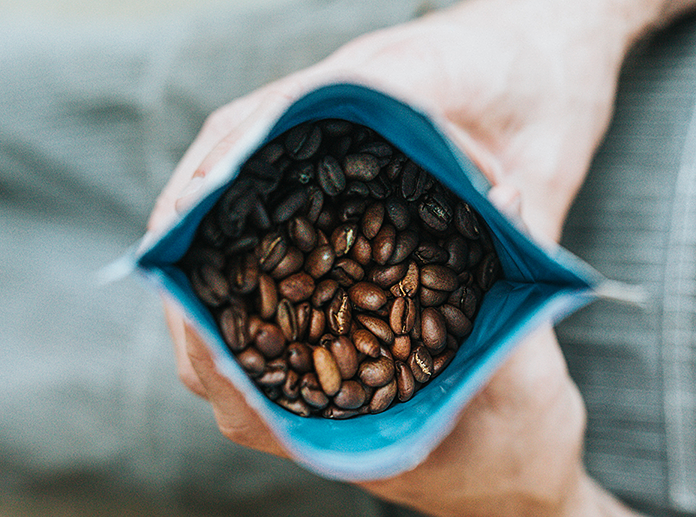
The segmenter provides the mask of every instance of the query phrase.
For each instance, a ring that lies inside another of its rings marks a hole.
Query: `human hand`
[[[626,50],[652,18],[637,10],[641,16],[615,12],[616,2],[593,0],[577,4],[547,0],[472,0],[448,11],[357,39],[321,63],[261,89],[217,111],[190,148],[158,202],[149,226],[156,229],[195,198],[195,193],[185,192],[192,178],[204,178],[218,159],[262,117],[276,112],[307,89],[332,80],[357,80],[424,108],[441,120],[452,139],[479,164],[494,186],[490,197],[506,211],[516,213],[534,236],[558,241],[566,214],[610,119],[618,72]],[[527,512],[555,515],[594,510],[601,504],[620,509],[585,476],[580,459],[584,426],[584,406],[568,373],[549,324],[524,342],[466,408],[456,428],[418,468],[391,479],[360,484],[378,496],[437,515],[503,515]],[[285,456],[281,446],[226,378],[219,373],[205,345],[172,306],[166,308],[175,344],[180,375],[189,388],[210,400],[222,432],[237,443]]]

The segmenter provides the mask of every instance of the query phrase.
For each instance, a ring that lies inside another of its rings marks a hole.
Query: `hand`
[[[447,11],[430,15],[411,23],[360,37],[317,65],[269,85],[213,113],[160,197],[149,224],[157,229],[196,197],[191,189],[244,133],[265,115],[276,112],[310,87],[333,80],[356,80],[420,106],[442,120],[451,138],[476,161],[495,187],[490,196],[505,212],[517,213],[533,236],[558,241],[568,209],[610,120],[618,73],[628,47],[650,27],[664,21],[662,6],[650,0],[631,6],[631,0],[470,0]],[[418,468],[391,479],[360,484],[378,496],[436,515],[592,515],[601,511],[629,512],[595,485],[582,470],[581,454],[585,420],[584,405],[568,373],[550,324],[525,340],[462,413],[457,427]],[[221,431],[233,441],[270,453],[287,456],[267,428],[226,378],[219,373],[206,347],[174,307],[165,303],[181,378],[190,389],[211,401]]]

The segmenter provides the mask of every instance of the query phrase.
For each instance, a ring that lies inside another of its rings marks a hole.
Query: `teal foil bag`
[[[213,353],[219,368],[244,395],[296,461],[322,476],[347,481],[360,481],[387,477],[414,468],[441,442],[456,424],[457,415],[526,334],[546,321],[557,321],[600,296],[621,297],[622,286],[608,280],[567,251],[557,246],[539,246],[491,205],[486,196],[490,185],[474,164],[452,143],[429,117],[420,111],[378,91],[356,84],[333,84],[314,89],[289,105],[274,118],[259,122],[220,162],[211,172],[204,192],[195,205],[157,236],[147,234],[138,247],[125,258],[130,268],[183,308]],[[485,296],[471,333],[465,340],[450,365],[406,403],[397,404],[382,413],[341,420],[297,416],[275,404],[260,392],[237,363],[221,337],[210,313],[194,294],[187,278],[175,264],[187,250],[202,219],[236,178],[244,162],[257,150],[278,135],[303,122],[329,118],[340,118],[367,126],[379,133],[473,207],[488,224],[504,275]]]

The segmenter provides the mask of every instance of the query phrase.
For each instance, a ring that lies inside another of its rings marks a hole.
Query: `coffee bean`
[[[249,347],[235,355],[237,360],[244,370],[252,377],[259,377],[264,371],[266,364],[265,358],[263,356],[255,347]]]
[[[385,209],[388,218],[398,231],[402,231],[409,227],[410,221],[410,215],[408,205],[400,199],[391,197],[385,203]]]
[[[324,333],[326,328],[325,313],[317,308],[311,307],[308,329],[307,341],[310,343],[316,343]]]
[[[329,398],[323,390],[316,373],[310,373],[303,374],[300,383],[300,393],[303,400],[310,406],[316,409],[321,409],[325,407],[329,404]]]
[[[358,154],[350,154],[345,157],[343,163],[343,167],[345,175],[348,178],[367,182],[372,180],[376,177],[380,170],[379,160],[373,155],[365,153],[360,153]]]
[[[409,264],[402,262],[402,263],[389,266],[374,267],[368,276],[368,280],[385,289],[389,288],[404,278],[409,268]]]
[[[319,148],[321,144],[322,136],[321,129],[317,126],[309,124],[303,124],[293,128],[286,134],[285,141],[285,148],[290,156],[297,160],[305,160],[311,158]]]
[[[336,228],[331,235],[330,241],[333,247],[336,257],[340,257],[349,252],[358,236],[357,229],[357,224],[353,223],[344,223]]]
[[[317,170],[317,179],[322,190],[329,196],[336,196],[342,192],[346,185],[346,177],[337,160],[332,155],[325,155],[319,162]]]
[[[286,378],[282,386],[282,392],[284,396],[291,400],[294,400],[298,398],[300,394],[300,382],[301,378],[299,374],[295,371],[291,369],[287,371]]]
[[[317,247],[308,254],[304,266],[305,271],[315,279],[319,278],[327,273],[332,269],[336,256],[334,249],[331,245],[323,245]]]
[[[341,374],[337,363],[331,352],[325,348],[321,347],[316,347],[313,352],[313,360],[318,380],[324,393],[330,397],[334,396],[340,390],[341,384]]]
[[[383,224],[379,231],[373,240],[372,246],[373,248],[373,260],[381,265],[385,265],[389,260],[394,252],[396,236],[396,231],[394,226],[390,224]]]
[[[436,308],[428,307],[421,312],[421,338],[425,346],[432,351],[439,351],[446,345],[447,331],[447,327],[446,320],[442,314]]]
[[[455,351],[448,348],[433,358],[433,370],[432,377],[439,375],[450,363],[453,359],[455,355]]]
[[[422,264],[443,264],[448,260],[449,256],[447,251],[433,242],[421,242],[414,253],[415,258]]]
[[[366,282],[359,282],[353,286],[347,291],[350,299],[354,305],[364,310],[372,311],[376,311],[386,304],[387,298],[386,294],[381,288],[374,284]]]
[[[435,264],[428,264],[420,267],[420,282],[422,286],[430,289],[444,291],[454,291],[459,285],[456,273],[448,267]]]
[[[342,288],[338,288],[332,300],[329,304],[326,311],[326,318],[327,324],[332,333],[336,335],[344,335],[348,334],[352,320],[352,307],[347,294]]]
[[[342,379],[350,379],[356,374],[358,367],[358,357],[356,348],[352,341],[346,336],[339,336],[337,337],[331,336],[329,346],[330,351],[335,359],[337,365]]]
[[[287,362],[282,358],[276,358],[266,363],[263,373],[259,377],[255,379],[258,384],[267,387],[278,387],[284,384],[287,376],[288,371]]]
[[[500,265],[497,255],[494,253],[489,253],[484,257],[479,266],[476,273],[476,281],[483,291],[488,291],[492,286],[498,277]]]
[[[272,219],[275,224],[283,223],[291,219],[308,201],[308,189],[303,187],[290,192],[273,210]]]
[[[278,295],[276,286],[274,281],[269,275],[261,274],[258,280],[258,311],[262,319],[268,320],[274,316],[278,302]]]
[[[427,195],[420,203],[418,207],[418,212],[421,219],[427,226],[438,232],[443,232],[447,230],[452,221],[453,213],[451,206],[443,196],[436,193],[431,195]]]
[[[354,244],[351,249],[349,255],[350,257],[364,267],[369,265],[372,259],[372,248],[370,243],[364,235],[359,234],[356,239]]]
[[[364,236],[369,240],[374,239],[380,230],[384,220],[385,210],[385,205],[380,202],[375,202],[368,206],[363,216],[361,229]]]
[[[431,355],[424,346],[419,346],[412,351],[407,363],[413,374],[414,378],[417,382],[424,383],[429,380],[433,372],[433,360]]]
[[[390,382],[383,386],[382,386],[375,390],[370,401],[369,408],[369,412],[372,414],[380,413],[388,409],[394,400],[397,394],[397,380],[392,378]]]
[[[348,380],[343,382],[340,389],[333,398],[333,402],[340,408],[345,409],[358,409],[365,403],[366,395],[364,388],[358,381],[352,380]]]
[[[309,275],[303,272],[298,272],[284,279],[278,284],[278,288],[280,295],[295,303],[309,299],[312,295],[314,291],[315,285],[314,279]]]
[[[394,251],[388,262],[390,264],[396,264],[408,259],[415,250],[418,245],[418,233],[412,230],[406,230],[397,234],[394,247]]]
[[[311,408],[304,400],[299,398],[294,400],[283,397],[279,397],[275,402],[284,408],[302,417],[309,417],[312,412]]]
[[[219,317],[219,323],[222,336],[225,342],[233,352],[238,352],[244,349],[250,343],[250,338],[247,329],[247,317],[246,313],[242,308],[232,305],[224,310]]]
[[[423,307],[434,307],[442,305],[448,299],[449,293],[446,291],[440,291],[427,288],[428,287],[421,286],[420,291],[420,302]]]
[[[391,328],[395,334],[400,335],[408,334],[412,329],[415,322],[415,313],[416,309],[415,304],[411,298],[405,297],[396,297],[392,305],[389,316],[389,320]]]
[[[478,239],[480,234],[480,228],[475,213],[469,204],[462,201],[458,203],[455,209],[454,222],[456,228],[463,236],[473,240]]]
[[[196,295],[207,305],[213,307],[217,307],[223,304],[227,298],[227,296],[223,297],[217,294],[222,291],[213,288],[203,279],[199,268],[193,268],[190,272],[189,278],[191,282],[191,285]],[[223,277],[223,281],[227,281]]]
[[[382,319],[364,314],[357,314],[356,318],[360,324],[361,324],[381,341],[388,345],[394,344],[394,334],[388,323]]]
[[[342,257],[335,262],[330,274],[330,276],[334,279],[343,287],[349,287],[360,281],[364,278],[364,269],[355,261],[346,257]]]
[[[237,294],[248,294],[254,291],[258,285],[259,275],[259,267],[255,256],[251,253],[244,253],[246,254],[236,256],[232,258],[228,273],[229,283],[229,287],[231,291]]]
[[[343,203],[339,205],[338,214],[339,220],[343,222],[356,221],[360,220],[367,208],[368,204],[368,200],[361,197],[350,197]],[[345,190],[343,195],[346,195]]]
[[[346,409],[340,408],[335,405],[329,405],[324,409],[322,410],[321,415],[323,418],[339,420],[351,418],[360,415],[368,413],[367,406],[363,406],[357,409]]]
[[[294,342],[289,345],[287,350],[288,354],[288,362],[291,368],[301,374],[310,372],[313,368],[312,352],[306,344],[298,342]]]
[[[394,155],[393,154],[392,158],[385,168],[385,172],[388,179],[393,182],[397,181],[402,171],[407,159],[402,153],[398,153]]]
[[[408,335],[396,335],[392,346],[390,349],[392,354],[394,358],[402,361],[406,361],[410,355],[411,349],[411,337]]]
[[[376,358],[379,357],[380,351],[379,341],[373,333],[365,329],[359,329],[354,331],[351,336],[352,341],[356,349],[360,352],[370,357]]]
[[[331,279],[324,279],[317,285],[311,299],[312,305],[316,308],[322,308],[333,299],[339,286],[338,281]]]
[[[379,357],[375,359],[369,358],[364,360],[360,365],[358,369],[358,376],[363,384],[370,387],[380,387],[390,382],[394,377],[394,362],[388,358],[384,357]]]
[[[401,280],[392,286],[390,290],[395,297],[405,296],[411,298],[415,297],[419,290],[420,284],[420,274],[418,266],[415,261],[409,261],[406,272]]]
[[[301,270],[304,262],[304,257],[301,251],[297,248],[293,246],[289,246],[285,255],[282,259],[269,273],[272,278],[276,280],[281,280]]]
[[[317,240],[317,234],[315,229],[311,222],[306,218],[301,216],[297,216],[290,221],[288,228],[291,240],[293,241],[299,250],[306,253],[311,251],[315,248]]]
[[[395,361],[395,375],[397,386],[397,392],[399,401],[404,402],[410,400],[415,392],[415,379],[411,368],[401,361]]]
[[[297,316],[294,305],[288,299],[284,298],[278,304],[276,315],[276,322],[282,331],[285,337],[289,341],[297,341],[299,334]]]
[[[324,200],[324,194],[322,190],[314,185],[310,185],[308,189],[307,188],[308,196],[306,207],[306,212],[305,216],[311,223],[315,224],[323,208]]]
[[[258,331],[254,339],[255,346],[266,358],[276,358],[284,352],[286,339],[283,332],[280,327],[274,324],[263,322],[260,326]]]
[[[472,323],[462,311],[454,306],[449,304],[444,304],[439,307],[439,311],[445,319],[447,331],[454,336],[459,338],[467,336],[472,331]]]
[[[283,259],[287,251],[288,243],[282,234],[275,232],[266,235],[261,241],[256,249],[256,254],[260,267],[264,271],[271,271]]]
[[[416,201],[425,191],[427,180],[425,171],[416,164],[409,160],[404,166],[401,176],[401,192],[404,198],[408,201]]]

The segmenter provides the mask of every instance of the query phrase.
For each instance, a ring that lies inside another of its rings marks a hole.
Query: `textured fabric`
[[[599,301],[559,325],[559,334],[572,372],[588,404],[587,464],[591,472],[608,488],[657,514],[657,508],[669,507],[696,514],[696,353],[694,300],[696,215],[696,22],[688,20],[639,50],[627,63],[622,79],[614,121],[569,219],[563,243],[609,277],[646,286],[652,298],[644,310]]]
[[[0,409],[0,504],[50,490],[85,491],[106,502],[131,494],[145,495],[154,506],[146,515],[188,515],[191,507],[235,515],[379,515],[394,512],[349,486],[326,482],[284,462],[236,447],[219,435],[208,406],[180,386],[158,300],[132,281],[95,290],[91,273],[117,256],[139,236],[156,195],[209,112],[233,98],[318,59],[361,32],[408,19],[422,6],[411,0],[297,1],[277,11],[234,12],[226,10],[187,13],[141,24],[75,26],[6,19],[0,21]],[[655,295],[655,304],[645,312],[600,301],[559,326],[571,369],[588,402],[590,417],[587,444],[587,467],[605,486],[627,499],[657,512],[669,508],[692,508],[694,464],[693,337],[692,205],[693,135],[689,136],[696,91],[696,25],[688,22],[639,52],[626,67],[616,119],[568,224],[565,245],[610,277],[646,284]]]

